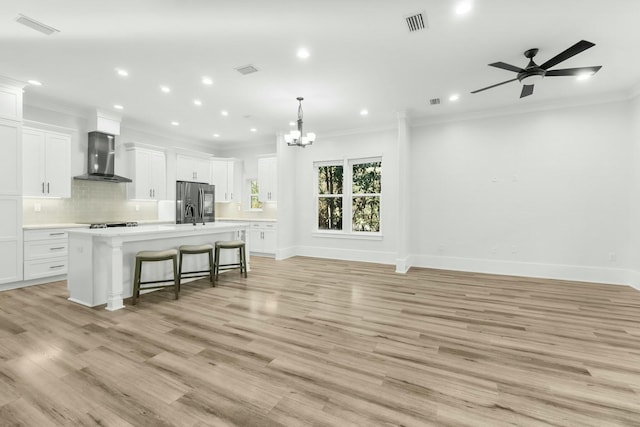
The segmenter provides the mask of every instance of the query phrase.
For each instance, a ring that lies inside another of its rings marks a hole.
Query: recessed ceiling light
[[[454,94],[449,97],[450,102],[451,101],[456,101],[460,98],[459,94]]]
[[[173,121],[172,120],[171,125],[175,126],[179,126],[179,122],[175,121]]]
[[[472,3],[471,0],[464,0],[457,4],[455,11],[457,15],[461,15],[465,14],[471,11],[472,7]]]
[[[367,116],[369,112],[368,111],[367,109],[363,109],[360,111],[360,115],[365,116]]]
[[[220,136],[220,135],[216,133],[214,134],[213,135],[214,138],[219,138]]]
[[[257,132],[257,129],[255,128],[251,128],[250,131],[253,132]]]
[[[118,75],[124,77],[126,77],[130,74],[125,70],[120,68],[116,68],[116,71]]]
[[[305,59],[309,57],[310,55],[309,51],[305,48],[299,48],[297,52],[297,57],[301,59]]]
[[[594,73],[582,73],[584,74],[580,74],[575,78],[579,81],[584,81],[588,80],[592,77]]]
[[[296,123],[292,121],[293,122],[289,122],[289,126],[295,126],[296,124]]]
[[[224,110],[222,110],[221,113],[222,116],[227,116],[229,115],[228,111]]]
[[[194,105],[199,106],[203,105],[202,104],[202,101],[198,99],[194,99],[194,102],[193,100]]]
[[[202,83],[206,85],[211,85],[213,84],[213,80],[210,77],[204,76],[202,78]]]
[[[40,81],[34,80],[28,80],[28,83],[32,85],[38,86],[42,86],[42,83]]]
[[[113,107],[114,108],[120,110],[122,110],[124,107],[122,105],[118,104],[114,104]]]
[[[170,93],[171,91],[171,89],[167,86],[160,86],[160,90],[165,93]]]

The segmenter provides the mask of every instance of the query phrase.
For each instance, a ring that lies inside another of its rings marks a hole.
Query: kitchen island
[[[134,227],[92,229],[74,229],[68,231],[69,247],[69,258],[67,280],[70,295],[69,300],[84,305],[92,307],[106,304],[106,309],[112,311],[124,308],[123,299],[131,296],[136,253],[143,250],[166,250],[184,245],[213,244],[217,241],[232,240],[248,240],[247,224],[239,223],[212,223],[194,225],[189,224],[153,225]],[[172,263],[146,263],[143,272],[143,280],[159,280],[172,277]],[[184,258],[183,271],[203,270],[207,269],[208,259],[205,255],[191,255]],[[237,251],[223,251],[221,263],[237,262]],[[249,259],[246,265],[249,269]]]

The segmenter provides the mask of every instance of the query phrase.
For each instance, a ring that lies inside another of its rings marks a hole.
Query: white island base
[[[112,311],[124,308],[123,299],[132,296],[136,252],[147,250],[163,250],[177,248],[182,245],[213,244],[217,241],[241,239],[247,241],[247,224],[237,223],[208,223],[194,226],[190,224],[178,225],[152,225],[126,228],[86,229],[68,230],[69,256],[67,279],[70,296],[68,300],[90,307],[106,304],[106,309]],[[173,277],[172,262],[144,263],[142,274],[142,281],[170,279]],[[204,270],[208,268],[208,255],[185,255],[183,262],[183,271]],[[237,251],[221,251],[221,264],[238,262]],[[249,269],[249,259],[246,265]]]

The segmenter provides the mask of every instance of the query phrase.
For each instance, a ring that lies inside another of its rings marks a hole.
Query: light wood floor
[[[628,287],[413,269],[406,275],[394,274],[392,266],[302,258],[279,261],[253,257],[248,280],[233,272],[225,273],[216,289],[201,280],[184,286],[179,301],[173,301],[170,290],[143,295],[139,304],[116,312],[86,308],[66,301],[66,284],[62,282],[0,293],[0,424],[35,426],[62,425],[137,426],[303,426],[391,426],[503,426],[591,426],[640,425],[640,293]]]

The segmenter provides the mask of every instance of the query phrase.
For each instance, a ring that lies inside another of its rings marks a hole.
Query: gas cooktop
[[[135,222],[119,222],[117,223],[98,223],[90,224],[90,229],[112,228],[113,227],[137,227],[139,223]]]

